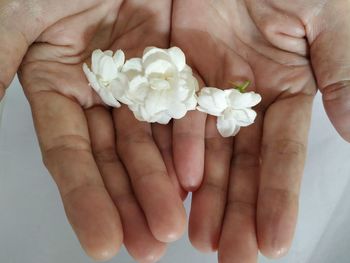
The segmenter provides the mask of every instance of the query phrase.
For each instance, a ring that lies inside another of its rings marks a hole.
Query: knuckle
[[[324,88],[322,89],[321,90],[323,94],[323,99],[326,101],[340,102],[344,101],[348,101],[350,97],[350,80],[345,80],[343,81],[337,82],[333,84],[328,85]]]
[[[296,204],[297,205],[299,197],[297,193],[295,193],[289,189],[282,189],[270,187],[261,190],[259,196],[259,203],[260,203],[264,206],[270,207],[272,206],[276,208],[277,209],[283,209],[288,206],[292,204]]]
[[[262,16],[259,21],[259,24],[262,31],[265,35],[270,36],[276,32],[276,24],[274,20],[271,16]]]
[[[247,215],[254,216],[256,215],[256,202],[245,201],[245,200],[234,198],[236,199],[229,198],[227,202],[227,206],[226,209],[228,212],[235,213],[243,215]]]
[[[43,157],[43,161],[46,167],[49,167],[53,161],[55,161],[56,157],[59,155],[67,153],[82,152],[86,152],[91,153],[90,141],[82,136],[78,135],[63,135],[65,136],[60,136],[54,139],[53,142],[48,145],[43,145],[42,147]]]
[[[227,184],[220,184],[216,182],[213,180],[207,180],[203,185],[201,188],[204,190],[205,189],[212,192],[221,194],[226,196],[227,192]]]
[[[232,160],[232,165],[233,167],[244,168],[256,168],[260,167],[260,155],[255,153],[243,152],[236,152],[238,153],[234,153]]]
[[[232,140],[226,140],[222,138],[214,137],[216,138],[207,138],[205,141],[205,149],[208,151],[216,153],[221,153],[221,152],[229,154],[232,154],[233,145],[232,144]]]
[[[138,185],[142,187],[143,184],[144,186],[147,182],[154,181],[158,181],[161,179],[167,178],[167,172],[163,170],[157,170],[149,169],[151,170],[146,170],[143,172],[142,173],[140,172],[131,177],[132,181],[134,185]]]
[[[95,159],[97,163],[101,163],[105,164],[112,163],[117,163],[120,161],[117,155],[114,147],[110,147],[102,150],[93,150],[93,154]]]
[[[281,156],[300,155],[305,155],[306,153],[306,148],[305,144],[299,141],[294,140],[290,139],[279,139],[281,140],[276,140],[272,142],[264,144],[262,148],[262,151],[263,155],[270,154],[276,154]]]
[[[129,133],[124,134],[120,134],[117,138],[118,145],[123,146],[127,146],[131,144],[141,144],[148,143],[154,140],[150,132],[148,132],[142,129]]]
[[[119,191],[117,192],[115,191],[110,193],[112,199],[118,208],[119,207],[124,204],[129,206],[130,205],[137,205],[137,201],[130,188],[126,188],[128,189],[123,189],[123,191]]]

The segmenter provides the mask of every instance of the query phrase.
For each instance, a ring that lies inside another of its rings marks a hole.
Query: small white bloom
[[[128,80],[125,74],[124,75],[121,71],[125,61],[125,56],[123,51],[119,50],[113,55],[113,51],[107,51],[103,52],[100,50],[95,50],[92,55],[91,71],[84,62],[83,70],[89,82],[91,87],[97,92],[105,104],[114,107],[120,107],[121,105],[118,100],[118,98],[123,98],[124,92],[128,85]]]
[[[208,87],[202,89],[199,95],[198,102],[199,106],[197,108],[198,110],[214,116],[218,116],[217,125],[219,133],[224,137],[236,136],[241,127],[246,127],[254,123],[257,115],[255,111],[250,109],[260,103],[262,99],[260,95],[253,92],[242,93],[236,89],[222,90]]]
[[[177,119],[184,117],[189,110],[195,110],[197,105],[196,92],[198,89],[198,83],[194,76],[190,67],[186,65],[185,55],[179,48],[175,47],[168,49],[163,49],[152,47],[145,49],[144,53],[142,58],[134,58],[127,61],[121,70],[128,77],[129,83],[128,89],[122,94],[122,98],[117,97],[118,100],[128,105],[138,120],[153,123],[167,124],[172,118]]]

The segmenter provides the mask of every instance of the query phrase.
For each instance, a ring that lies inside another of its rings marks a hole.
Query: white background
[[[91,262],[83,253],[65,217],[62,205],[55,185],[43,166],[33,127],[30,110],[19,84],[15,81],[7,94],[6,102],[0,135],[0,263],[86,263]],[[261,257],[261,263],[273,262],[282,263],[328,263],[332,262],[341,263],[350,263],[350,203],[350,157],[350,145],[343,141],[332,128],[324,112],[319,95],[315,103],[313,120],[310,138],[308,159],[302,189],[300,214],[295,240],[291,252],[286,258],[276,261],[270,261]],[[190,262],[195,263],[212,263],[217,262],[216,255],[204,255],[196,252],[191,246],[186,236],[171,246],[161,262],[167,263]],[[111,262],[130,263],[134,262],[124,250]],[[189,207],[189,201],[185,204]]]

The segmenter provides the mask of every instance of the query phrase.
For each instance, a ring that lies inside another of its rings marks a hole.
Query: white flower
[[[215,88],[203,88],[199,95],[198,102],[199,106],[197,108],[198,110],[214,116],[218,116],[217,125],[219,133],[224,137],[236,136],[241,127],[246,127],[254,123],[257,115],[255,111],[250,109],[260,103],[262,99],[260,95],[253,92],[242,93],[236,89],[222,90]]]
[[[113,55],[113,51],[107,51],[103,52],[100,50],[95,50],[92,55],[91,71],[85,62],[83,68],[85,74],[89,82],[91,87],[97,92],[105,104],[114,107],[120,107],[121,105],[116,98],[121,97],[121,94],[123,94],[123,90],[127,88],[128,82],[126,75],[121,72],[123,66],[125,61],[125,56],[123,51],[119,50]]]
[[[175,47],[168,49],[163,49],[152,47],[145,49],[144,53],[142,58],[135,58],[127,60],[121,71],[127,75],[129,82],[128,89],[115,98],[128,105],[138,120],[153,123],[167,124],[172,118],[177,119],[184,117],[189,110],[195,110],[197,105],[196,92],[198,89],[198,82],[194,77],[191,68],[186,65],[185,55],[179,48]]]

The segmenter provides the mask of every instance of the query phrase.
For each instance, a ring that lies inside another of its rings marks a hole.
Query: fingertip
[[[183,189],[188,192],[195,192],[199,188],[201,184],[203,179],[204,169],[204,145],[203,150],[198,146],[201,144],[196,144],[191,146],[191,142],[184,142],[185,138],[184,138],[178,143],[174,143],[174,162],[177,176],[180,184]],[[187,145],[187,149],[185,151],[182,145]]]
[[[207,191],[209,188],[202,186],[203,187],[192,196],[192,202],[189,225],[189,238],[193,247],[203,253],[211,253],[217,251],[219,242],[222,225],[222,219],[224,212],[224,207],[223,203],[217,201],[217,193]]]
[[[184,190],[188,192],[194,192],[198,190],[202,182],[202,177],[200,174],[196,173],[183,173],[182,172],[183,176],[180,176],[180,182]]]
[[[185,231],[185,224],[181,218],[180,220],[176,222],[175,220],[166,226],[159,226],[154,230],[152,232],[157,240],[161,242],[168,243],[170,243],[178,240],[184,235]]]
[[[260,248],[260,252],[266,257],[272,259],[278,259],[283,257],[287,255],[289,251],[289,249],[290,248],[281,246],[279,247],[267,247],[269,246]]]
[[[343,81],[330,85],[322,90],[323,96],[323,101],[325,109],[330,120],[337,131],[345,141],[350,142],[350,101],[349,103],[350,95],[350,81]]]
[[[91,242],[85,239],[85,240],[80,238],[80,242],[82,247],[88,256],[94,260],[98,262],[102,262],[110,260],[115,256],[117,255],[120,250],[123,241],[122,239],[122,235],[115,233],[116,234],[111,233],[110,236],[106,236],[105,238],[97,237],[96,238],[94,242]],[[92,239],[95,237],[91,237]]]
[[[187,191],[194,191],[198,189],[202,182],[204,170],[205,140],[204,141],[205,133],[206,114],[199,112],[189,112],[183,119],[174,121],[173,130],[173,154],[175,169],[181,186]]]
[[[95,261],[99,262],[103,262],[111,260],[113,257],[117,255],[120,249],[120,245],[112,246],[108,245],[106,246],[105,246],[97,248],[96,247],[92,249],[83,247],[83,248],[88,256]]]
[[[297,220],[298,208],[298,197],[290,192],[278,190],[265,190],[259,195],[257,226],[259,248],[262,254],[269,258],[281,258],[287,254],[292,244]]]
[[[164,255],[166,251],[166,245],[164,244],[156,246],[155,246],[149,249],[136,252],[134,250],[133,256],[136,261],[142,263],[154,263],[159,261]]]
[[[192,246],[197,250],[202,253],[208,254],[217,251],[218,236],[213,236],[213,231],[209,231],[213,228],[208,222],[199,222],[203,219],[201,217],[206,214],[201,214],[194,210],[193,203],[192,204],[192,208],[190,218],[189,228],[189,232],[188,236]],[[210,215],[205,215],[208,216]]]
[[[199,189],[199,188],[202,183],[204,172],[204,155],[202,159],[201,152],[196,151],[196,149],[193,150],[189,149],[186,153],[179,156],[179,155],[174,154],[174,159],[176,171],[178,178],[180,184],[183,189],[188,192],[194,192]],[[185,156],[193,156],[190,158]],[[176,144],[174,147],[176,148]]]
[[[213,244],[215,243],[210,241],[209,240],[200,238],[198,235],[190,234],[189,237],[191,243],[194,248],[202,253],[209,254],[209,253],[213,253],[217,251],[217,246]]]
[[[97,261],[105,261],[109,260],[115,256],[121,248],[123,241],[123,233],[121,221],[118,212],[115,207],[106,190],[101,187],[82,187],[68,194],[63,196],[63,200],[67,217],[80,242],[82,247],[89,257]]]
[[[167,219],[163,224],[159,224],[159,222],[154,222],[157,224],[152,227],[151,225],[150,227],[153,234],[158,241],[166,243],[170,243],[179,240],[184,234],[186,230],[187,221],[186,216],[186,212],[181,202],[181,209],[179,206],[179,211],[171,215],[169,213]]]
[[[286,232],[281,231],[276,229],[276,231],[275,231],[271,229],[261,234],[261,231],[258,235],[259,251],[266,257],[272,259],[278,259],[283,257],[287,255],[290,249],[293,237],[290,231],[286,230]],[[275,227],[278,228],[278,226]]]

